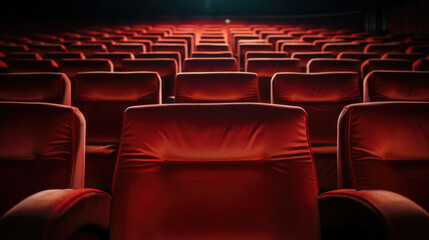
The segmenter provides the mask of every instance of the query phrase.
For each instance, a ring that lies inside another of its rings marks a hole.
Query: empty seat
[[[339,188],[353,188],[358,190],[379,189],[389,190],[404,195],[429,211],[429,190],[427,186],[429,181],[429,166],[428,162],[429,156],[428,141],[429,131],[429,103],[420,103],[390,102],[388,103],[371,103],[351,105],[344,109],[339,120],[339,153],[338,157],[339,169]]]
[[[259,89],[260,97],[262,102],[270,102],[270,91],[271,79],[275,73],[282,72],[301,72],[300,62],[299,59],[281,58],[252,58],[247,61],[245,68],[245,72],[254,72],[258,74],[259,80]]]
[[[134,57],[133,53],[127,52],[110,52],[106,53],[102,52],[103,53],[94,53],[93,57],[95,58],[108,59],[112,62],[113,65],[115,70],[119,70],[122,66],[122,63],[123,59],[134,59]]]
[[[94,53],[99,52],[107,52],[107,47],[103,44],[83,43],[85,44],[81,44],[77,45],[78,44],[70,45],[68,48],[69,51],[76,52],[81,52],[87,56],[92,56]]]
[[[158,59],[150,58],[146,59],[127,59],[123,60],[121,71],[150,71],[157,72],[160,76],[162,80],[162,94],[163,102],[166,102],[168,97],[174,96],[175,80],[176,75],[178,71],[178,67],[177,63],[175,59],[165,58],[156,58]]]
[[[105,71],[112,72],[114,68],[113,64],[110,60],[106,59],[62,59],[59,63],[59,71],[66,74],[69,78],[73,78],[73,80],[77,73],[81,72],[96,71]]]
[[[228,71],[239,71],[236,59],[231,57],[232,58],[191,58],[185,59],[183,69],[184,72],[205,72]]]
[[[0,193],[1,197],[0,204],[0,215],[2,215],[13,206],[25,198],[41,190],[60,188],[82,188],[84,183],[84,172],[85,160],[84,156],[85,120],[77,108],[62,105],[43,103],[12,103],[0,102],[0,109],[1,115],[0,122]]]
[[[247,51],[272,51],[273,49],[272,45],[268,43],[240,43],[238,46],[238,59],[239,67],[242,68],[245,66],[244,58]]]
[[[71,105],[71,86],[70,81],[66,75],[61,73],[11,73],[7,74],[0,74],[0,101],[34,102],[42,102],[62,104],[67,105]]]
[[[227,44],[197,44],[196,47],[196,51],[214,52],[221,51],[230,51],[229,45]]]
[[[352,59],[359,60],[361,64],[362,63],[369,59],[376,58],[380,58],[380,55],[377,53],[373,53],[355,52],[342,52],[338,54],[337,59]]]
[[[420,53],[424,54],[429,55],[429,45],[418,45],[416,46],[410,46],[407,50],[406,52],[409,53]],[[1,52],[1,47],[0,50]]]
[[[29,51],[29,48],[27,46],[18,44],[0,44],[0,52],[4,53],[15,52],[24,52]]]
[[[159,44],[157,43],[152,46],[152,51],[157,52],[176,52],[180,53],[182,61],[183,60],[188,56],[187,44]]]
[[[296,52],[311,52],[318,51],[312,43],[284,43],[280,46],[279,50],[285,52],[286,52],[290,55],[291,55]]]
[[[429,59],[421,59],[417,61],[413,64],[413,70],[416,71],[429,71]]]
[[[44,55],[49,52],[67,52],[67,48],[62,44],[49,44],[43,43],[45,44],[34,44],[30,45],[32,51],[34,51]]]
[[[86,168],[85,187],[101,189],[110,192],[114,167],[117,154],[117,149],[119,142],[122,123],[122,115],[126,108],[133,105],[158,104],[161,102],[161,95],[160,88],[161,81],[159,75],[154,72],[130,72],[124,73],[120,72],[110,73],[93,72],[91,73],[80,73],[76,75],[73,101],[73,105],[79,108],[83,114],[87,122],[86,151]]]
[[[231,51],[219,51],[213,52],[200,51],[196,52],[192,52],[191,55],[192,58],[207,57],[214,58],[218,58],[233,57],[233,55]]]
[[[153,45],[152,41],[143,39],[133,39],[131,40],[121,41],[117,43],[134,44],[143,44],[145,48],[146,51],[144,52],[148,52],[152,51],[152,45]],[[110,46],[106,44],[107,48],[108,47]],[[113,45],[113,42],[112,44],[109,45]]]
[[[348,71],[355,72],[359,74],[360,72],[360,68],[361,64],[358,60],[350,59],[313,59],[308,62],[307,69],[307,73],[320,72],[329,72]]]
[[[392,52],[388,52],[384,54],[381,59],[405,59],[414,62],[419,59],[425,58],[426,56],[425,54],[419,53],[404,53]]]
[[[330,52],[294,52],[291,56],[291,58],[299,59],[300,61],[301,70],[302,72],[306,72],[306,68],[309,61],[314,58],[319,58],[317,59],[326,58],[331,58],[335,56]]]
[[[287,58],[288,56],[288,54],[284,52],[268,51],[247,51],[245,55],[244,61],[246,63],[248,59],[253,58]]]
[[[113,44],[108,48],[110,52],[127,52],[135,54],[140,54],[138,53],[146,52],[146,48],[145,45],[136,43],[117,43]]]
[[[279,73],[274,76],[272,82],[272,103],[299,106],[304,108],[308,115],[308,121],[310,138],[318,175],[319,188],[321,192],[329,190],[336,189],[337,183],[337,171],[336,158],[337,150],[336,146],[337,136],[337,119],[344,106],[362,101],[359,83],[359,76],[357,73],[345,72],[337,73]]]
[[[46,59],[51,59],[58,63],[60,60],[65,59],[84,59],[86,58],[84,54],[80,52],[49,52],[44,55],[45,60]]]
[[[7,71],[7,64],[0,60],[0,73],[6,73]]]
[[[247,73],[220,72],[216,73],[181,73],[176,76],[175,103],[206,102],[259,102],[258,81],[258,76],[254,73]]]
[[[381,55],[385,54],[387,52],[404,52],[405,50],[403,45],[399,43],[371,43],[366,46],[364,51],[367,52],[373,52],[377,53]]]
[[[136,54],[135,57],[136,59],[143,58],[150,58],[148,59],[155,58],[168,58],[175,59],[177,63],[178,67],[178,72],[181,72],[182,70],[182,61],[180,53],[176,52],[146,52],[148,53],[144,53]]]
[[[403,59],[369,59],[362,64],[361,69],[362,78],[363,78],[369,73],[372,71],[377,70],[395,70],[412,71],[413,67],[413,65],[411,61]]]
[[[25,59],[42,59],[42,58],[39,53],[33,52],[9,52],[11,53],[7,53],[6,56],[7,60]]]
[[[396,71],[373,71],[366,76],[364,83],[364,101],[368,102],[379,101],[429,101],[429,72]]]
[[[322,46],[322,51],[330,52],[334,54],[336,57],[339,53],[344,52],[362,52],[364,49],[362,45],[357,43],[327,43]]]
[[[21,59],[19,60],[13,60],[7,61],[8,71],[10,73],[16,73],[35,72],[57,72],[58,70],[58,66],[56,62],[52,60],[48,59]]]

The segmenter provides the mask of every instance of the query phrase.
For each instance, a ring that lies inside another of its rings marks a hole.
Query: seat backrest
[[[361,64],[361,72],[362,78],[366,77],[366,75],[372,71],[379,70],[389,70],[408,71],[412,71],[413,69],[413,65],[411,61],[403,59],[370,59]]]
[[[373,53],[355,52],[342,52],[338,54],[337,59],[353,59],[358,60],[362,63],[367,60],[369,59],[376,58],[380,58],[380,55],[377,53]]]
[[[416,71],[429,71],[429,59],[419,59],[421,60],[417,60],[413,65],[413,70]]]
[[[62,104],[67,105],[71,105],[71,86],[69,78],[65,74],[59,73],[11,73],[7,74],[0,74],[0,101],[34,102],[42,102]]]
[[[117,70],[121,68],[123,59],[134,59],[134,54],[130,52],[110,52],[106,53],[103,52],[99,53],[94,53],[93,57],[95,58],[108,59],[112,62],[113,65],[115,70]]]
[[[112,72],[114,69],[113,64],[110,60],[106,59],[99,59],[93,58],[95,59],[64,59],[60,60],[59,65],[59,71],[66,74],[69,78],[73,78],[75,77],[77,73],[81,72],[96,71],[105,71]]]
[[[73,105],[79,108],[85,117],[87,124],[87,142],[93,142],[102,143],[111,142],[115,143],[119,142],[123,112],[127,107],[135,105],[152,104],[159,104],[161,101],[161,94],[160,89],[161,80],[158,74],[154,72],[90,72],[88,73],[80,73],[76,75],[73,101]]]
[[[86,58],[84,54],[80,52],[49,52],[44,55],[45,60],[46,59],[51,59],[58,63],[59,63],[60,60],[65,59],[84,59]]]
[[[429,210],[429,189],[427,185],[429,178],[429,146],[429,103],[391,102],[383,103],[370,103],[350,105],[344,109],[339,119],[338,163],[339,187],[344,188],[355,188],[359,190],[378,189],[389,190],[406,196],[427,210]]]
[[[178,74],[176,80],[175,101],[176,103],[211,102],[259,102],[258,81],[258,76],[254,73],[224,72],[219,72],[215,73],[182,73]]]
[[[69,46],[68,49],[69,51],[76,52],[82,52],[86,56],[90,56],[94,54],[96,52],[107,52],[107,48],[104,44],[90,43],[84,43],[82,44],[74,44]]]
[[[195,51],[191,53],[191,57],[194,58],[202,57],[219,58],[229,57],[233,57],[233,55],[231,51],[219,51],[213,52],[205,51],[201,51],[195,52]]]
[[[138,54],[144,52],[146,52],[146,48],[144,44],[134,43],[117,43],[113,44],[108,48],[110,52],[128,52],[134,54]]]
[[[30,45],[31,50],[39,53],[43,55],[44,55],[49,52],[67,52],[67,48],[62,44],[49,44],[43,43],[45,44],[34,44]]]
[[[309,61],[314,58],[319,58],[317,59],[324,58],[332,58],[334,57],[333,53],[329,52],[294,52],[291,56],[291,58],[295,58],[300,60],[300,66],[302,71],[305,72],[306,72],[306,68]]]
[[[360,61],[352,59],[313,59],[308,62],[307,69],[307,73],[324,72],[350,71],[353,72],[360,73],[360,65],[361,67]]]
[[[286,52],[290,55],[291,55],[295,52],[311,52],[318,51],[315,46],[311,43],[284,43],[280,46],[279,50],[285,52]]]
[[[13,206],[25,198],[41,190],[61,188],[80,188],[84,186],[85,146],[85,120],[77,108],[57,104],[39,103],[0,102],[0,109],[1,115],[0,120],[0,196],[0,215],[2,215]]]
[[[178,71],[178,67],[177,63],[175,59],[167,58],[150,58],[146,59],[127,59],[123,60],[121,71],[150,71],[157,72],[160,76],[162,80],[162,95],[163,101],[164,103],[169,96],[174,96],[175,78]]]
[[[182,61],[180,53],[176,52],[148,52],[144,53],[136,54],[135,57],[136,59],[143,58],[155,59],[158,58],[170,58],[175,59],[178,65],[178,72],[181,72],[182,70]]]
[[[230,51],[230,48],[228,44],[197,44],[196,47],[196,51],[205,51],[209,52],[226,51]]]
[[[429,101],[429,72],[396,71],[373,71],[366,76],[364,83],[364,102],[387,101]]]
[[[181,55],[181,59],[183,60],[188,57],[188,55],[187,44],[160,44],[156,43],[152,45],[152,51],[159,52],[177,52]]]
[[[8,68],[6,63],[0,60],[0,73],[6,73],[7,72],[7,68]]]
[[[429,55],[429,44],[427,44],[428,42],[425,44],[427,45],[423,45],[411,46],[405,51],[408,53],[420,53],[424,54]]]
[[[253,58],[287,58],[288,56],[288,54],[284,52],[268,51],[247,51],[244,59],[246,65],[248,59]]]
[[[9,73],[18,73],[39,72],[58,72],[58,66],[56,62],[52,60],[48,59],[21,59],[17,60],[11,60],[7,62],[8,70]]]
[[[183,72],[209,72],[230,71],[239,71],[237,61],[235,58],[229,57],[231,58],[191,58],[185,59],[183,68]]]
[[[130,107],[124,114],[124,125],[114,183],[111,216],[111,227],[110,236],[112,240],[122,239],[126,240],[143,238],[178,239],[228,239],[232,237],[236,239],[267,239],[271,238],[288,239],[318,239],[320,234],[319,219],[317,203],[317,183],[307,134],[306,115],[302,109],[296,107],[261,104],[175,104],[156,106]]]
[[[358,43],[327,43],[322,46],[322,51],[331,52],[336,56],[340,53],[343,52],[347,51],[352,52],[362,52],[364,49],[362,45]]]
[[[253,72],[258,74],[259,80],[259,89],[260,97],[262,102],[270,102],[270,91],[271,79],[273,75],[279,72],[301,72],[300,62],[299,59],[281,58],[250,58],[247,62],[245,66],[245,72]]]
[[[405,52],[405,48],[402,44],[398,43],[371,43],[366,46],[364,50],[366,52],[373,52],[377,53],[381,55],[385,54],[387,52]]]
[[[405,59],[413,62],[419,59],[422,59],[426,57],[426,55],[421,53],[409,53],[391,52],[387,52],[380,58],[385,59]]]
[[[336,144],[337,135],[337,119],[344,106],[362,101],[359,85],[359,78],[357,73],[345,72],[339,72],[337,73],[279,73],[274,76],[272,82],[272,103],[279,104],[300,106],[306,110],[309,120],[309,129],[311,142],[318,144]]]
[[[269,43],[251,43],[248,42],[244,43],[239,43],[238,46],[238,60],[240,68],[244,67],[245,65],[244,59],[245,57],[246,52],[251,51],[272,51],[273,49],[272,45]]]
[[[35,52],[9,52],[11,53],[7,53],[5,57],[8,60],[27,59],[34,59],[32,60],[42,59],[42,58],[39,53]]]

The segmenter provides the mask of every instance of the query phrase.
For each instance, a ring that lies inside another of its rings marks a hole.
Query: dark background
[[[68,24],[84,24],[123,23],[141,21],[160,21],[169,22],[168,18],[196,19],[222,19],[226,18],[237,19],[248,19],[263,20],[274,19],[278,22],[297,22],[334,25],[336,27],[346,27],[363,29],[374,28],[381,30],[385,29],[404,32],[429,32],[429,0],[393,0],[389,1],[385,0],[71,0],[67,1],[55,0],[8,0],[2,4],[0,18],[1,22],[0,27],[9,30],[18,24],[21,28],[38,24],[49,24],[53,25]]]

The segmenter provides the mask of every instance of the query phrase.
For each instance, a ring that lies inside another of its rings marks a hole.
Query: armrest
[[[322,232],[322,239],[391,239],[400,240],[405,239],[409,240],[414,239],[429,239],[429,213],[411,200],[399,194],[382,190],[372,190],[360,191],[349,189],[341,189],[327,192],[319,196],[319,203]]]
[[[102,235],[107,233],[109,226],[110,205],[111,197],[108,193],[93,189],[56,189],[42,191],[32,195],[16,205],[1,217],[0,222],[0,228],[1,238],[10,239],[54,239],[58,240],[65,239],[72,239],[86,234],[93,235]],[[102,236],[96,238],[102,238]]]

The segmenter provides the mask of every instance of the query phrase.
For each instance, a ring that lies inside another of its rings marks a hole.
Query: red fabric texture
[[[134,107],[128,108],[124,115],[123,131],[113,193],[110,238],[114,239],[170,238],[193,239],[211,238],[216,239],[262,239],[266,238],[295,239],[320,239],[320,234],[317,201],[317,186],[306,127],[306,114],[301,108],[260,104],[197,104],[187,105],[177,104],[171,105]]]
[[[85,159],[84,155],[85,133],[85,120],[77,108],[62,105],[42,103],[13,103],[1,102],[0,107],[0,112],[4,113],[0,119],[1,132],[0,137],[0,165],[0,196],[0,215],[26,197],[41,190],[57,188],[83,188]]]

